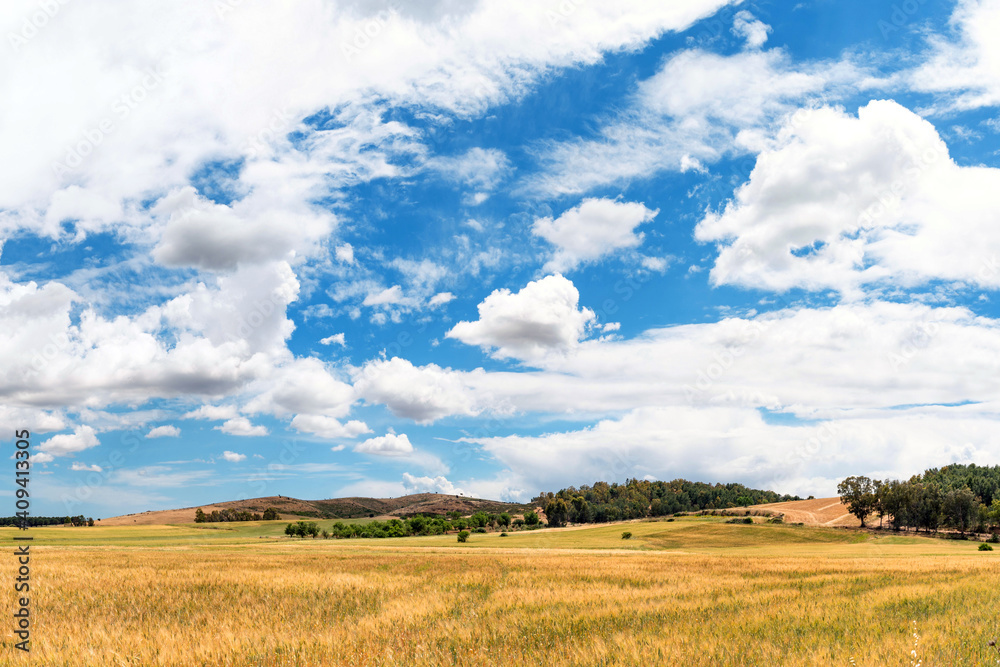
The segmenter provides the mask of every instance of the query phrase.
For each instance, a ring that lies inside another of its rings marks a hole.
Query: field
[[[998,657],[986,643],[997,635],[999,552],[977,552],[977,543],[908,536],[883,536],[808,526],[726,524],[714,516],[510,534],[475,534],[462,546],[453,535],[382,540],[303,540],[280,537],[284,522],[229,524],[223,527],[156,526],[32,529],[32,665],[768,665],[882,665],[910,665],[915,621],[922,665],[992,665]],[[15,649],[8,619],[0,664],[29,664]],[[6,583],[14,580],[15,558],[8,554],[0,563]],[[0,538],[9,553],[14,530],[0,528]],[[5,584],[8,609],[14,609],[12,585]]]

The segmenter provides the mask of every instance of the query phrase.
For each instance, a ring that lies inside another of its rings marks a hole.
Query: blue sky
[[[831,495],[844,475],[902,477],[951,461],[997,463],[1000,246],[997,206],[1000,85],[1000,2],[723,2],[432,2],[419,5],[363,0],[282,5],[222,1],[114,11],[116,4],[6,3],[0,13],[4,54],[0,101],[0,413],[8,427],[33,431],[35,512],[101,516],[276,494],[310,498],[439,491],[518,501],[569,485],[640,478],[736,482],[789,493]]]

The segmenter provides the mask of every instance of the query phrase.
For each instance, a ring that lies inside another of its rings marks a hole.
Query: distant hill
[[[533,506],[460,496],[430,493],[422,493],[395,498],[374,498],[356,497],[320,500],[304,500],[282,496],[274,496],[234,501],[228,501],[179,509],[145,512],[114,517],[98,521],[96,525],[148,525],[194,523],[195,511],[200,508],[207,513],[217,510],[231,509],[262,513],[269,507],[275,508],[283,520],[295,520],[303,518],[341,519],[371,517],[387,518],[412,516],[417,514],[440,515],[456,510],[465,517],[479,511],[490,513],[510,512],[519,514]]]

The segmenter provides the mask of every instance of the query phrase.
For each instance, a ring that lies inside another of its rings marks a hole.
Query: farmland
[[[846,665],[909,665],[915,621],[923,665],[985,664],[991,656],[987,641],[995,636],[1000,552],[977,552],[975,543],[779,524],[731,525],[716,517],[686,517],[675,520],[499,534],[473,534],[468,543],[458,544],[454,535],[373,540],[314,540],[282,537],[285,522],[251,522],[221,526],[141,526],[32,529],[33,664],[60,665],[631,665],[635,664]],[[3,664],[19,664],[9,629],[4,634]],[[8,581],[13,579],[14,557],[0,561]],[[15,531],[3,529],[0,538],[9,547]]]

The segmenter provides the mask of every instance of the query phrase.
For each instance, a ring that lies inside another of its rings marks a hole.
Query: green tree
[[[206,516],[204,512],[201,508],[197,508],[195,514],[195,523],[204,523],[206,520]]]
[[[949,490],[942,498],[941,508],[945,524],[955,528],[964,534],[973,525],[978,516],[978,500],[974,493],[967,488]]]
[[[278,513],[276,509],[272,507],[269,507],[264,511],[262,519],[266,521],[277,520],[280,518]]]
[[[499,515],[498,520],[499,524],[505,528],[511,526],[511,516],[508,512],[504,512]]]
[[[524,523],[529,526],[534,526],[539,524],[540,520],[536,512],[532,511],[529,511],[524,514]]]
[[[468,531],[463,530],[458,533],[457,538],[458,542],[463,543],[467,542],[470,534]]]
[[[851,476],[842,481],[838,486],[838,493],[842,501],[848,508],[849,513],[860,519],[861,527],[865,527],[865,520],[874,510],[876,505],[875,486],[873,480],[864,476]]]
[[[561,498],[556,498],[546,503],[545,512],[549,527],[559,527],[565,525],[569,514],[569,507],[565,500]]]

